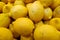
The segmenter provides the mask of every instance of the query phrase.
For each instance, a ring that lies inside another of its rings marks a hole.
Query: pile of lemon
[[[60,40],[60,0],[0,0],[0,40]]]

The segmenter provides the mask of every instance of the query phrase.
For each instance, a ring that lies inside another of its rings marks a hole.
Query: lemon
[[[8,2],[13,3],[16,1],[14,0],[8,0]]]
[[[48,20],[52,18],[53,12],[52,14],[52,9],[50,8],[45,8],[44,12],[45,10],[44,15],[43,21],[44,20]]]
[[[34,21],[36,23],[40,21],[40,19],[41,21],[44,15],[44,9],[42,5],[39,1],[36,1],[30,6],[29,11],[29,15],[30,19]]]
[[[6,14],[0,14],[0,27],[8,27],[8,25],[9,25],[11,20],[10,19],[8,15]]]
[[[60,5],[60,0],[53,0],[53,2],[51,6],[52,9],[54,9],[58,6]]]
[[[14,6],[10,3],[9,3],[7,4],[3,7],[3,13],[9,13],[11,8]]]
[[[0,40],[13,40],[13,36],[10,30],[2,27],[0,27]]]
[[[50,6],[53,2],[53,0],[37,0],[41,2],[44,7],[46,7]]]
[[[8,3],[8,0],[0,0],[3,1],[1,2]]]
[[[0,2],[0,11],[1,13],[5,4],[4,2]]]
[[[55,8],[53,12],[53,17],[55,17],[60,18],[60,6],[59,6]]]
[[[44,24],[42,21],[40,21],[34,25],[37,27],[39,27]]]
[[[20,40],[33,40],[33,38],[31,36],[27,37],[21,36]]]
[[[54,26],[56,29],[60,30],[60,18],[54,18],[50,20],[49,24]]]
[[[16,1],[15,0],[14,5],[23,5],[24,6],[25,5],[23,1]]]
[[[12,24],[11,25],[10,23],[9,28],[12,33],[14,38],[18,38],[20,35],[17,33],[15,31]]]
[[[14,23],[13,21],[13,26],[15,27],[13,27],[16,32],[21,35],[26,36],[31,34],[34,28],[34,25],[32,21],[28,18],[18,18]]]
[[[11,15],[12,18],[15,19],[26,16],[27,14],[27,8],[25,6],[21,5],[16,5],[12,7],[10,11]]]
[[[60,40],[59,35],[59,33],[56,28],[50,25],[43,25],[41,26],[36,28],[34,32],[34,39],[37,40]]]
[[[32,4],[33,3],[29,3],[27,4],[26,5],[27,9],[29,10],[29,9]]]

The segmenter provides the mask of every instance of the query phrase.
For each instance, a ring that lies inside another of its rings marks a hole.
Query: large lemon
[[[5,4],[4,2],[0,2],[0,11],[1,13]]]
[[[0,14],[0,27],[8,27],[10,23],[11,20],[10,19],[8,15],[9,14]]]
[[[11,9],[13,6],[11,3],[6,4],[3,8],[3,13],[9,13]]]
[[[60,36],[58,31],[57,30],[57,29],[50,25],[43,25],[41,26],[36,28],[34,32],[34,39],[37,40],[60,40],[59,36]]]
[[[53,0],[37,0],[41,2],[44,7],[46,7],[50,6],[53,2]]]
[[[60,18],[60,6],[59,6],[55,8],[53,13],[53,17],[57,17]]]
[[[52,10],[51,8],[45,8],[44,12],[45,10],[44,15],[43,21],[44,20],[48,20],[52,18],[52,13],[53,15]]]
[[[60,18],[54,18],[50,20],[49,24],[52,25],[59,30],[60,30]]]
[[[25,6],[21,5],[16,5],[12,7],[10,11],[11,15],[12,18],[15,19],[26,16],[27,14],[27,8]]]
[[[40,22],[38,21],[42,20],[44,13],[44,9],[42,5],[39,1],[36,1],[30,6],[29,11],[29,15],[30,19],[31,19],[35,22]]]
[[[15,27],[13,27],[16,32],[21,35],[26,36],[31,34],[34,28],[34,25],[32,21],[28,18],[18,18],[14,23],[13,21],[13,26]]]
[[[2,27],[0,27],[0,40],[13,40],[13,36],[10,30]]]

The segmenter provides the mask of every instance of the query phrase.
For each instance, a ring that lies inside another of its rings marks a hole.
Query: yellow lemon
[[[13,36],[10,30],[6,28],[0,27],[0,40],[13,40]]]
[[[13,27],[16,32],[21,35],[26,36],[31,34],[34,28],[34,23],[28,18],[18,18],[14,23],[13,21],[13,26],[15,27]]]
[[[6,14],[0,14],[0,27],[8,27],[10,23],[11,20],[10,19],[8,15]]]
[[[4,2],[0,2],[0,11],[1,13],[5,4]]]
[[[60,18],[60,6],[59,6],[55,8],[53,12],[53,17],[55,17]]]
[[[35,26],[38,27],[39,27],[44,24],[41,20],[40,22],[36,23]]]
[[[52,13],[52,9],[50,8],[45,8],[44,12],[45,10],[44,15],[44,16],[43,20],[47,20],[51,19],[53,14]]]
[[[10,3],[9,3],[7,4],[3,7],[3,13],[9,13],[11,8],[14,6]]]
[[[33,3],[29,3],[27,4],[26,5],[27,9],[29,10],[29,9],[32,4]]]
[[[24,6],[25,5],[23,1],[16,1],[15,0],[14,5],[23,5]]]
[[[30,6],[29,11],[29,15],[30,19],[34,21],[35,23],[40,21],[40,19],[41,21],[44,15],[44,9],[42,5],[39,1],[36,1]]]
[[[60,0],[53,0],[53,2],[51,6],[52,9],[54,9],[58,6],[60,5]]]
[[[36,28],[34,32],[34,39],[37,40],[60,40],[59,35],[60,37],[59,33],[56,28],[50,25],[43,25],[41,26]]]
[[[50,6],[53,2],[53,0],[37,0],[41,2],[44,7],[46,7]]]
[[[12,7],[10,11],[11,15],[12,18],[15,19],[26,16],[27,14],[27,8],[25,6],[21,5],[16,5]]]
[[[49,24],[54,26],[56,29],[60,30],[60,18],[54,18],[50,20]]]
[[[18,38],[20,35],[16,32],[15,31],[12,24],[11,25],[10,23],[9,28],[12,33],[14,38]]]
[[[20,40],[33,40],[33,38],[31,36],[27,37],[21,36]]]

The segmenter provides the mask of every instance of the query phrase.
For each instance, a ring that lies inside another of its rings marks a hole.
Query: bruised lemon
[[[5,4],[4,2],[0,2],[0,11],[1,13]]]
[[[44,15],[44,8],[40,2],[38,1],[36,1],[30,6],[29,11],[29,15],[30,19],[34,21],[36,23],[40,21],[40,19],[41,21]]]
[[[60,30],[60,18],[54,18],[50,20],[49,24],[53,26],[57,29]]]
[[[53,0],[37,0],[41,2],[44,7],[46,7],[50,6],[53,2]]]
[[[60,18],[60,6],[59,6],[55,8],[53,12],[53,17],[55,17]]]
[[[0,27],[0,40],[13,40],[13,36],[10,30],[6,28]]]
[[[16,32],[15,31],[12,24],[10,24],[9,27],[9,29],[12,33],[14,38],[18,38],[20,35]]]
[[[11,15],[12,18],[15,19],[22,17],[28,16],[27,15],[27,8],[25,6],[21,5],[16,5],[12,7],[10,11]]]
[[[14,6],[10,3],[9,3],[7,4],[3,7],[3,13],[9,13],[11,8]]]
[[[16,1],[15,0],[14,5],[23,5],[24,6],[25,5],[23,1]]]
[[[52,9],[50,8],[45,8],[44,12],[45,10],[44,15],[43,21],[44,20],[50,20],[52,18],[53,12],[52,14]]]
[[[11,20],[10,19],[8,15],[9,14],[0,14],[0,27],[8,27],[10,23]]]
[[[15,21],[13,22],[13,26],[15,27],[13,27],[16,32],[21,35],[26,36],[31,34],[34,28],[34,23],[28,18],[26,18],[22,17],[24,18],[19,18]]]
[[[60,40],[59,36],[60,38],[59,34],[60,35],[56,28],[50,25],[43,25],[41,26],[36,28],[34,32],[34,39],[37,40]]]

